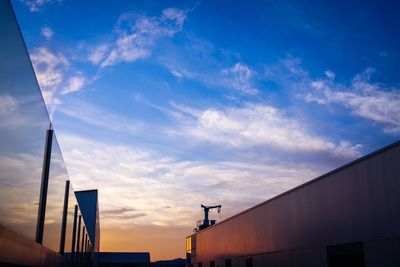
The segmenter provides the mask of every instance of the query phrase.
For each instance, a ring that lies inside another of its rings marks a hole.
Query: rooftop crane
[[[215,220],[211,220],[211,224],[210,225],[209,214],[210,209],[214,209],[216,208],[218,209],[218,213],[220,213],[222,206],[220,205],[210,206],[206,206],[202,204],[201,203],[201,208],[203,208],[204,212],[204,218],[203,225],[202,223],[199,227],[199,230],[205,229],[211,225],[215,224],[216,221]]]

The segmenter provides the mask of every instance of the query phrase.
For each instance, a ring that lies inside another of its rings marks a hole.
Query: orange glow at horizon
[[[186,257],[186,237],[191,234],[193,229],[191,227],[171,226],[134,226],[129,228],[107,227],[101,227],[100,246],[100,252],[150,252],[151,261],[167,260]]]

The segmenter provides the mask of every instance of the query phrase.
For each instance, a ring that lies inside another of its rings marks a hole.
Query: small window
[[[252,257],[248,257],[247,259],[246,257],[246,267],[252,267],[253,266],[253,262]]]
[[[365,267],[364,261],[364,257],[363,244],[361,243],[349,243],[345,244],[330,246],[327,247],[327,251],[328,265],[330,267]]]
[[[225,259],[225,267],[232,267],[232,260],[230,259]]]
[[[211,261],[210,263],[210,267],[215,267],[215,261]]]
[[[192,241],[191,237],[187,237],[186,240],[186,251],[187,253],[191,253],[192,252],[192,248],[191,245]]]

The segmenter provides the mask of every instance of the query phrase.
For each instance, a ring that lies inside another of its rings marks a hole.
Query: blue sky
[[[120,250],[116,243],[131,244],[129,248],[150,250],[156,258],[184,257],[183,239],[201,216],[200,204],[223,204],[223,214],[218,219],[225,218],[359,157],[398,140],[400,135],[400,107],[399,72],[400,63],[399,4],[394,1],[323,1],[112,1],[89,2],[65,0],[14,0],[13,5],[66,161],[67,167],[77,189],[99,188],[102,228],[135,232],[135,236],[116,235],[120,240],[103,234],[101,248]],[[144,234],[162,229],[176,229],[165,237],[176,247],[163,251],[156,247],[157,237],[140,248],[137,229],[143,229]]]

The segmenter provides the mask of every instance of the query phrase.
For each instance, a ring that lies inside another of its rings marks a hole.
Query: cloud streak
[[[222,69],[222,73],[225,78],[225,82],[228,87],[231,87],[237,90],[241,93],[251,95],[256,95],[258,92],[258,90],[252,86],[252,80],[255,76],[255,72],[248,66],[242,63],[237,63],[230,68]]]
[[[152,48],[158,40],[164,37],[171,37],[182,29],[187,16],[188,10],[181,10],[174,8],[168,8],[163,10],[161,15],[157,17],[150,17],[133,13],[125,13],[121,15],[115,27],[116,40],[111,45],[99,45],[89,57],[89,60],[94,64],[100,64],[101,69],[107,67],[123,62],[131,62],[150,57]]]
[[[181,126],[181,130],[171,130],[171,134],[183,135],[193,137],[197,140],[209,142],[236,149],[253,148],[262,147],[266,149],[277,149],[289,153],[320,153],[333,156],[337,158],[352,159],[360,156],[360,151],[361,145],[354,145],[347,141],[342,140],[338,143],[333,142],[314,134],[300,121],[291,117],[284,112],[278,109],[268,105],[258,104],[246,104],[245,106],[235,108],[231,107],[222,109],[211,108],[191,113],[189,117]],[[181,110],[187,114],[186,109]]]
[[[45,26],[41,28],[41,35],[47,39],[48,40],[50,40],[54,34],[53,30],[49,27],[47,26]]]
[[[333,104],[342,106],[350,110],[353,115],[363,118],[384,126],[384,131],[387,133],[396,134],[400,133],[400,92],[398,88],[393,88],[380,84],[370,82],[371,69],[367,69],[364,73],[355,76],[350,85],[346,86],[342,84],[333,82],[332,79],[326,80],[317,80],[310,83],[311,90],[305,96],[306,102],[314,102],[323,105],[331,105]]]
[[[201,209],[196,209],[202,202],[213,203],[221,202],[226,210],[226,216],[230,216],[241,210],[284,191],[307,180],[316,176],[320,171],[316,168],[301,164],[271,162],[267,164],[248,163],[239,161],[235,162],[182,161],[156,150],[151,150],[137,144],[132,146],[104,143],[70,135],[59,136],[71,177],[80,177],[73,180],[80,182],[75,184],[81,188],[98,188],[102,200],[100,204],[105,213],[100,212],[102,225],[117,227],[122,227],[134,225],[179,225],[194,226],[195,221],[201,216]],[[166,206],[173,207],[165,210]]]
[[[46,5],[55,3],[59,3],[59,4],[63,2],[63,0],[21,0],[21,2],[27,6],[31,12],[37,12],[41,11],[44,7]]]
[[[61,99],[63,95],[78,92],[91,83],[82,72],[73,72],[72,64],[63,53],[51,51],[48,47],[37,47],[32,50],[30,56],[35,73],[45,102],[49,110],[50,115],[53,114],[57,106],[61,104]]]

